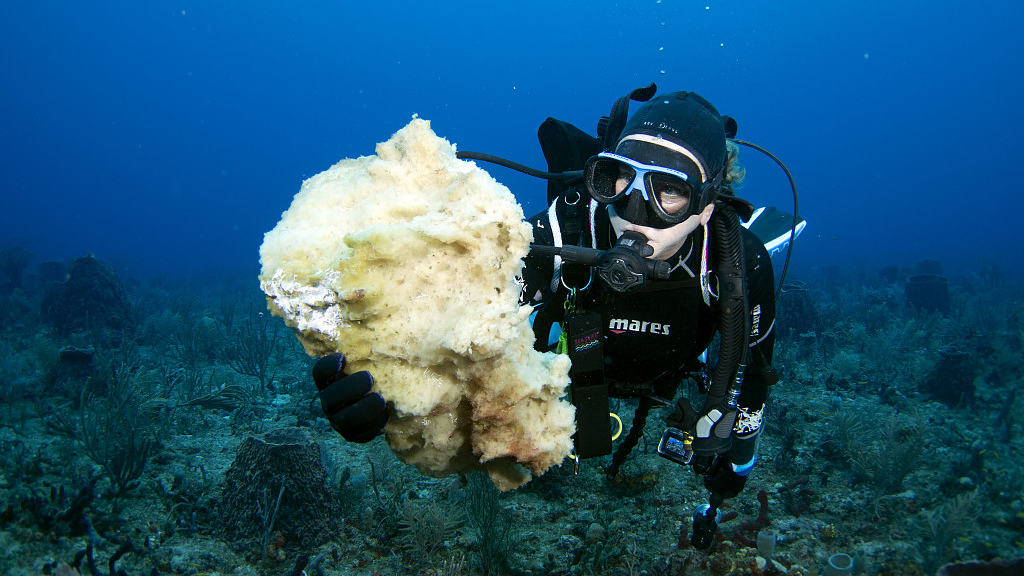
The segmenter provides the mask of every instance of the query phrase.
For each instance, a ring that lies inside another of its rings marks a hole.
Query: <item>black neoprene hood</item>
[[[656,96],[639,108],[628,120],[615,148],[615,152],[646,164],[662,166],[681,171],[691,176],[691,182],[708,182],[723,169],[726,158],[726,141],[725,122],[715,107],[704,98],[693,92],[680,91]]]

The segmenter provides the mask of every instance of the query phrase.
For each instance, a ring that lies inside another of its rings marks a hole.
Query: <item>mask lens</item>
[[[651,171],[648,175],[648,185],[653,197],[657,199],[661,209],[670,220],[688,215],[690,206],[692,202],[692,186],[686,181],[673,175]]]
[[[627,164],[614,159],[594,157],[587,163],[585,176],[588,190],[593,198],[599,202],[604,203],[615,202],[623,193],[629,191],[624,188],[621,193],[617,191],[617,183],[620,178],[628,180],[626,187],[630,184],[635,176],[635,170]]]
[[[690,215],[697,196],[684,173],[654,165],[643,164],[632,159],[611,153],[604,152],[589,159],[584,170],[584,180],[590,194],[598,203],[615,204],[617,211],[626,219],[636,224],[654,227],[667,227],[683,221]]]

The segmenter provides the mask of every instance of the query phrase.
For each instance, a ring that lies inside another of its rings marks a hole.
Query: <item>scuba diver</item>
[[[521,303],[534,307],[535,348],[568,353],[572,361],[570,392],[576,410],[575,459],[613,454],[609,398],[639,399],[633,426],[612,457],[606,474],[614,479],[630,450],[639,442],[650,408],[673,405],[657,453],[700,474],[711,499],[694,513],[692,545],[706,550],[713,543],[722,500],[738,496],[754,466],[768,388],[777,381],[771,366],[774,345],[775,289],[772,263],[764,241],[740,222],[753,220],[753,206],[733,194],[745,175],[737,159],[736,122],[693,91],[657,95],[653,84],[621,97],[599,125],[597,139],[568,124],[550,118],[541,126],[540,138],[551,172],[536,174],[548,178],[549,209],[530,218],[535,238],[523,267]],[[343,355],[321,357],[312,370],[323,408],[333,428],[350,441],[367,442],[381,433],[389,418],[388,405],[371,389],[373,380],[367,372],[346,375]],[[698,408],[685,397],[673,402],[682,383],[691,379],[706,398]],[[771,232],[772,240],[788,242],[799,232],[795,216],[793,226]],[[458,156],[495,161],[491,156],[460,152]],[[630,116],[630,101],[645,102]],[[709,349],[717,332],[719,344]]]

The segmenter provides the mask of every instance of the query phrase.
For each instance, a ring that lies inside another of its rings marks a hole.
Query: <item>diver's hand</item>
[[[710,473],[718,457],[727,453],[732,445],[732,433],[736,415],[736,410],[721,406],[713,406],[704,410],[696,420],[694,427],[694,438],[692,444],[694,455],[691,464],[697,474],[706,474]]]
[[[373,378],[368,372],[364,371],[349,375],[345,373],[346,361],[344,355],[336,353],[320,358],[312,368],[312,377],[320,393],[322,408],[332,427],[348,441],[360,443],[368,442],[380,434],[390,418],[390,409],[382,397],[376,392],[372,392]]]
[[[746,476],[741,476],[734,471],[728,454],[724,454],[717,457],[705,476],[704,481],[705,486],[710,492],[723,498],[734,498],[742,491],[745,485],[747,478]]]
[[[700,414],[695,411],[687,398],[681,398],[677,403],[674,412],[665,420],[669,427],[687,432],[689,442],[687,450],[693,452],[686,457],[696,473],[702,475],[710,473],[718,457],[727,453],[732,448],[732,434],[737,412],[734,408],[729,408],[724,402],[706,408]],[[682,463],[681,459],[676,461]]]

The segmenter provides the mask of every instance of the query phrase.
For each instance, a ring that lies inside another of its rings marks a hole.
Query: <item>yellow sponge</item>
[[[277,226],[266,234],[261,250],[261,284],[272,312],[294,328],[308,354],[318,356],[337,351],[346,354],[350,371],[369,370],[376,380],[375,390],[395,405],[396,415],[385,429],[388,443],[402,459],[434,477],[485,468],[499,489],[512,489],[561,462],[571,452],[575,410],[565,399],[569,365],[567,357],[534,351],[529,308],[518,306],[519,290],[516,280],[533,234],[511,192],[473,163],[456,159],[454,146],[434,134],[426,120],[415,119],[375,149],[377,155],[344,160],[305,181]]]

